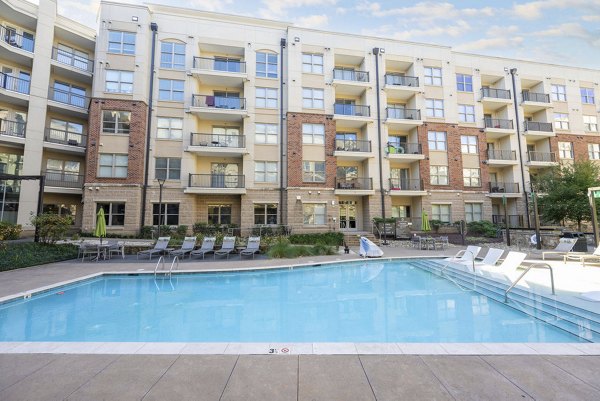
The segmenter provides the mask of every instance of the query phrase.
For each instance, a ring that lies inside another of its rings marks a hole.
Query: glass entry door
[[[351,231],[357,230],[357,201],[339,201],[339,218],[340,230]]]

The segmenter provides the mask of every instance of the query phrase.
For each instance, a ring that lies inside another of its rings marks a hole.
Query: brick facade
[[[558,147],[558,142],[571,142],[575,161],[589,160],[588,144],[600,144],[600,137],[588,135],[566,134],[557,133],[555,137],[550,138],[551,151],[556,153],[556,160],[560,162],[560,155]]]

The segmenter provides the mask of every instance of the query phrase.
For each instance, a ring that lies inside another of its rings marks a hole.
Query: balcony
[[[558,165],[556,161],[555,152],[548,152],[528,151],[528,159],[529,157],[528,164],[529,168],[541,168],[552,167]]]
[[[4,26],[0,25],[0,59],[8,59],[17,64],[21,65],[32,66],[35,41],[32,35],[28,34],[24,36],[24,35],[18,33],[12,29],[9,29]]]
[[[206,194],[246,194],[245,183],[245,175],[206,174],[189,174],[188,187],[184,189],[184,193]]]
[[[548,94],[532,92],[528,91],[522,91],[522,99],[521,106],[526,113],[532,113],[552,107],[550,102],[550,98]]]
[[[30,90],[30,81],[0,72],[0,102],[3,101],[13,104],[17,104],[22,106],[26,106],[28,102]]]
[[[407,76],[394,73],[389,73],[385,75],[384,82],[384,89],[387,93],[389,98],[401,100],[406,100],[419,93],[421,89],[418,77]]]
[[[94,64],[94,61],[83,56],[66,50],[53,47],[51,57],[53,61],[52,63],[55,68],[60,68],[61,74],[75,80],[85,77],[91,82]]]
[[[487,159],[488,157],[487,163],[491,166],[495,166],[499,167],[515,165],[518,164],[516,155],[516,151],[512,150],[491,150],[491,149],[487,151]]]
[[[509,228],[524,228],[524,219],[522,215],[508,215]],[[503,227],[505,227],[505,222],[506,220],[504,215],[492,215],[492,220],[493,224]]]
[[[0,135],[3,135],[16,138],[25,138],[26,128],[26,124],[25,122],[9,120],[5,119],[0,119]]]
[[[60,171],[49,170],[45,172],[45,176],[44,191],[52,193],[64,193],[81,194],[84,183],[84,175],[82,174]]]
[[[371,152],[371,141],[364,140],[335,139],[334,148],[334,156],[344,160],[355,161],[359,161],[364,160],[373,156]]]
[[[369,72],[343,69],[339,68],[334,68],[332,85],[336,88],[336,93],[340,93],[352,95],[360,95],[368,87],[370,87],[370,81]]]
[[[484,107],[484,109],[493,111],[510,104],[512,104],[511,92],[508,90],[492,88],[481,88],[481,101]]]
[[[422,149],[421,144],[415,143],[392,143],[388,142],[386,147],[386,151],[388,159],[413,161],[426,159],[422,153]]]
[[[423,121],[421,119],[421,115],[420,110],[416,109],[410,109],[398,107],[386,107],[386,118],[385,122],[389,128],[393,129],[402,130],[409,130],[413,128],[417,127],[423,124]]]
[[[367,123],[373,121],[370,115],[370,106],[339,103],[334,103],[334,120],[336,120],[336,126],[340,127],[357,128],[361,127]]]
[[[193,95],[190,111],[201,118],[209,120],[213,120],[234,122],[234,121],[238,122],[248,115],[246,108],[245,98],[231,97],[208,95]]]
[[[246,63],[238,59],[220,58],[194,57],[191,73],[203,83],[209,86],[236,87],[243,87],[243,83],[247,80]]]
[[[428,194],[424,190],[423,181],[420,179],[410,179],[394,178],[390,178],[389,181],[390,190],[389,188],[390,195],[397,196],[422,196]]]
[[[372,178],[368,177],[357,177],[353,178],[347,177],[336,177],[335,182],[335,194],[341,194],[364,195],[369,195],[373,193],[373,187]]]
[[[518,183],[500,182],[489,182],[489,191],[490,195],[496,194],[505,195],[512,194],[516,194],[520,196],[519,185]]]
[[[508,119],[484,118],[484,130],[486,133],[488,138],[499,138],[514,133],[513,121]]]
[[[48,99],[50,107],[63,113],[67,112],[69,114],[80,118],[82,115],[87,116],[90,103],[90,98],[84,95],[73,92],[55,88],[50,86],[49,91]]]
[[[44,138],[47,143],[58,144],[57,148],[60,150],[76,151],[84,154],[87,143],[87,136],[80,133],[50,128],[46,128]]]
[[[218,134],[192,133],[190,137],[190,143],[186,150],[200,155],[211,156],[234,157],[240,157],[247,153],[246,148],[244,135],[228,135]]]
[[[524,121],[524,130],[525,134],[529,136],[533,136],[541,138],[545,138],[554,137],[555,135],[553,131],[553,124],[546,122]]]

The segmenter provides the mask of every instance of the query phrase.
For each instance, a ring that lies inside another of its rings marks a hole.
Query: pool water
[[[155,342],[416,342],[579,342],[584,340],[476,292],[459,288],[452,282],[402,261],[345,263],[302,268],[223,273],[175,274],[171,279],[149,275],[108,275],[19,300],[0,305],[0,341]]]

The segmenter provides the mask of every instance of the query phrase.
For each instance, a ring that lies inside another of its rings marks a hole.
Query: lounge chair
[[[190,253],[194,250],[196,243],[197,238],[194,236],[190,237],[185,237],[182,245],[181,248],[173,250],[169,252],[169,255],[173,257],[177,256],[183,258],[181,259],[185,258],[185,255]]]
[[[584,268],[586,263],[600,263],[600,246],[598,246],[592,254],[587,254],[574,252],[570,252],[564,255],[564,261],[566,264],[567,260],[573,260],[578,261],[582,263]]]
[[[240,259],[241,259],[243,255],[248,255],[246,256],[252,255],[253,260],[254,258],[255,253],[259,252],[261,238],[262,237],[259,236],[255,237],[249,237],[248,242],[246,248],[242,249],[240,252]]]
[[[489,248],[488,252],[482,261],[475,261],[473,266],[495,266],[496,264],[503,254],[505,250],[494,248]],[[466,265],[472,265],[472,261],[463,261],[462,263]]]
[[[227,236],[223,238],[223,243],[221,249],[214,252],[214,257],[215,259],[217,255],[222,256],[226,255],[228,260],[229,253],[230,254],[235,248],[236,237],[234,236]]]
[[[159,237],[153,248],[151,249],[140,251],[136,254],[138,259],[140,255],[148,255],[150,260],[154,254],[159,254],[173,250],[168,248],[169,240],[170,242],[170,237]]]
[[[561,238],[559,242],[555,248],[551,251],[547,251],[542,253],[542,259],[545,260],[546,255],[559,255],[563,256],[571,251],[575,245],[577,238]]]
[[[202,255],[203,259],[205,258],[205,254],[209,253],[214,252],[214,247],[216,239],[216,237],[205,237],[200,248],[196,250],[191,251],[190,254],[190,258],[193,256]]]
[[[512,281],[514,275],[518,268],[528,255],[525,253],[520,252],[516,252],[510,251],[507,255],[503,262],[499,266],[491,265],[480,265],[484,268],[480,271],[485,275],[500,279],[507,279]]]
[[[467,247],[467,249],[459,251],[454,257],[447,258],[443,260],[448,261],[459,263],[467,262],[472,263],[476,260],[477,255],[481,249],[481,247],[471,245]]]

